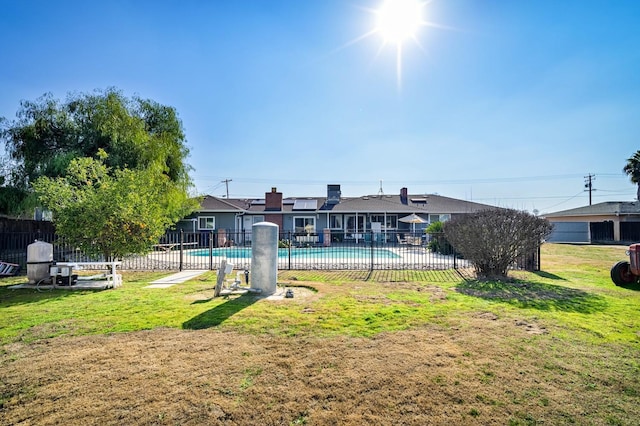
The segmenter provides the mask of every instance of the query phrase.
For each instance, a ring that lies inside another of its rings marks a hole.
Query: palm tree
[[[624,166],[623,171],[629,176],[632,183],[638,185],[637,198],[640,202],[640,150],[627,160],[627,164]]]

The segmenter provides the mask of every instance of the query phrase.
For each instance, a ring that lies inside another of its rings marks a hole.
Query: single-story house
[[[543,216],[554,225],[554,229],[547,241],[554,242],[599,243],[625,243],[640,242],[640,202],[605,202],[577,208],[547,214]]]
[[[496,209],[493,206],[431,194],[427,195],[409,195],[407,188],[402,188],[397,195],[380,194],[357,197],[341,197],[341,185],[328,185],[326,197],[286,197],[274,187],[262,199],[230,199],[205,196],[201,203],[201,209],[178,223],[177,228],[188,232],[219,232],[223,230],[227,235],[235,234],[237,243],[239,237],[246,240],[250,239],[251,228],[254,223],[266,221],[279,225],[281,232],[291,232],[309,242],[321,242],[330,235],[333,241],[353,240],[357,241],[370,232],[384,235],[388,231],[421,233],[431,223],[438,221],[445,221],[457,215],[488,209]],[[401,219],[413,214],[422,219],[422,223],[405,223]]]

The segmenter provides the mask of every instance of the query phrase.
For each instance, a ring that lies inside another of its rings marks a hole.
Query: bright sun
[[[381,2],[377,9],[364,8],[376,18],[371,30],[344,44],[340,49],[345,48],[366,38],[377,35],[382,39],[378,54],[388,45],[396,51],[396,69],[398,89],[402,87],[402,61],[403,47],[409,40],[424,51],[419,38],[419,32],[422,27],[429,27],[448,28],[423,19],[423,8],[433,0],[376,0]]]
[[[422,9],[424,4],[416,0],[385,0],[381,7],[376,11],[377,19],[377,24],[375,31],[381,34],[385,42],[400,45],[408,39],[415,37],[419,28],[423,25],[422,14]]]
[[[398,87],[400,89],[402,85],[402,53],[403,45],[406,41],[411,40],[420,46],[417,36],[421,26],[430,25],[422,19],[422,10],[426,3],[426,0],[384,0],[380,8],[374,11],[378,20],[372,32],[380,34],[383,38],[383,45],[390,45],[395,46],[396,52],[396,67]]]

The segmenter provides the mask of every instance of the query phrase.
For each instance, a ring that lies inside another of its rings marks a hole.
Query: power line
[[[526,176],[504,177],[480,178],[456,179],[412,180],[385,180],[386,184],[415,185],[456,184],[466,185],[469,184],[489,184],[505,182],[509,183],[514,182],[526,182],[547,181],[573,179],[585,176],[581,174],[557,174],[555,175],[542,175]],[[335,181],[335,177],[320,180],[300,179],[276,178],[244,177],[236,177],[235,181],[243,183],[267,183],[271,185],[279,184],[280,185],[294,184],[313,185],[325,185],[330,181]],[[341,184],[359,186],[370,185],[372,181],[346,180],[341,180]],[[216,180],[221,178],[220,176],[202,175],[195,174],[194,177],[201,180]],[[625,178],[625,176],[619,173],[596,173],[600,176]]]
[[[573,196],[561,202],[551,206],[545,208],[544,210],[549,210],[567,202],[572,200],[573,199],[582,194],[583,191],[581,191],[579,192]]]

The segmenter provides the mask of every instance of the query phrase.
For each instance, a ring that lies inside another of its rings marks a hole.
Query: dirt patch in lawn
[[[551,368],[557,360],[527,333],[524,326],[502,319],[490,312],[476,312],[462,323],[445,328],[434,326],[394,333],[384,333],[370,339],[346,337],[325,338],[248,335],[211,329],[195,330],[159,329],[132,333],[43,340],[30,345],[16,343],[4,346],[0,358],[0,424],[86,424],[287,425],[308,424],[385,425],[408,424],[532,424],[536,421],[554,424],[563,419],[580,423],[603,403],[601,391],[583,395],[574,391],[583,372],[559,367],[557,373]],[[588,364],[594,354],[590,353],[572,362]],[[516,349],[504,342],[519,341]],[[539,366],[544,354],[546,367]]]
[[[291,301],[292,302],[303,300],[314,299],[318,294],[318,290],[310,284],[306,285],[303,283],[296,283],[296,286],[284,285],[279,285],[275,294],[267,296],[262,296],[258,294],[250,294],[256,299],[265,299],[271,302],[278,302],[282,301],[287,302]],[[187,294],[184,299],[194,302],[211,300],[213,296],[213,290],[204,291],[202,292]],[[291,290],[291,298],[286,297],[287,290]],[[237,297],[237,295],[233,295],[230,297]],[[223,295],[222,297],[227,297]]]
[[[19,359],[3,365],[5,403],[2,412],[2,423],[73,424],[101,423],[114,424],[156,423],[161,424],[394,424],[397,419],[414,419],[416,424],[452,416],[462,419],[465,413],[444,408],[473,398],[473,391],[466,387],[452,388],[453,381],[462,379],[459,363],[463,356],[460,346],[439,332],[416,331],[381,335],[373,339],[349,338],[318,339],[312,338],[295,339],[264,336],[251,336],[207,330],[193,332],[165,329],[119,335],[55,339],[20,348],[9,348]]]

